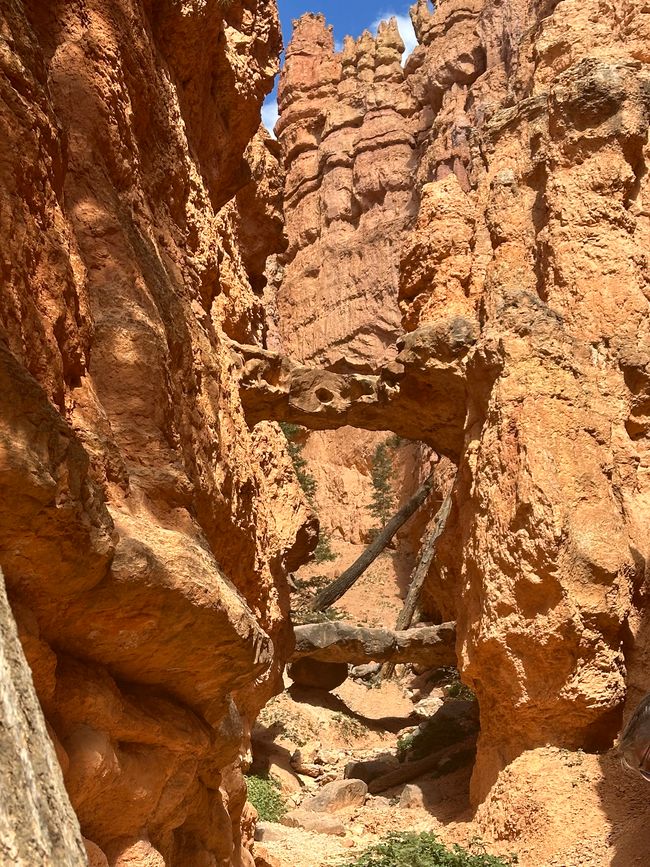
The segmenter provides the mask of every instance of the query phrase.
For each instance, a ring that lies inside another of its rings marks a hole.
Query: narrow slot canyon
[[[426,0],[384,7],[323,1],[322,9],[287,0],[0,0],[0,867],[632,867],[649,863],[650,729],[640,704],[650,692],[650,179],[650,7],[638,0]]]

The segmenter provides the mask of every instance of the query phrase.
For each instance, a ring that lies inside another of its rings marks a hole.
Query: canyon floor
[[[502,774],[489,801],[476,812],[470,804],[470,765],[438,778],[426,775],[366,799],[364,803],[330,813],[342,827],[340,834],[320,833],[272,822],[262,822],[255,848],[256,863],[284,867],[335,867],[352,863],[365,849],[393,831],[435,832],[444,842],[470,848],[483,845],[490,854],[517,857],[520,867],[629,867],[647,864],[650,834],[644,821],[648,794],[643,782],[623,769],[614,751],[599,756],[548,747],[524,753]],[[254,734],[254,757],[278,783],[288,810],[296,809],[328,782],[343,779],[346,764],[376,759],[394,761],[399,751],[399,743],[423,719],[416,714],[422,680],[408,667],[399,667],[396,678],[379,682],[350,678],[333,692],[298,687],[285,677],[285,691],[270,701],[260,716]],[[383,555],[334,609],[347,620],[371,626],[392,626],[400,608],[405,579],[412,564],[409,556],[391,550]],[[308,582],[337,574],[363,550],[362,546],[342,545],[336,562],[306,566],[297,576],[304,595],[308,593]],[[301,762],[312,772],[299,773]]]

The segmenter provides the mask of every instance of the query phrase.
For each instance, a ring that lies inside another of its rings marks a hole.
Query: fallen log
[[[443,770],[444,766],[454,759],[461,759],[465,753],[469,762],[473,757],[476,750],[476,735],[455,744],[441,749],[423,759],[405,763],[399,767],[373,780],[368,787],[368,793],[376,794],[414,779],[430,772]]]
[[[315,611],[322,611],[330,606],[345,594],[388,545],[399,530],[406,522],[422,505],[431,493],[434,480],[431,474],[413,496],[388,522],[357,560],[334,581],[325,587],[315,598],[310,607]]]
[[[401,663],[416,663],[429,667],[456,666],[455,642],[456,636],[455,623],[448,623],[435,626],[423,626],[404,631],[394,631],[382,628],[369,628],[356,626],[342,621],[325,622],[294,627],[295,647],[291,662],[307,657],[330,663],[346,663],[356,665],[372,662],[384,662],[390,660]]]

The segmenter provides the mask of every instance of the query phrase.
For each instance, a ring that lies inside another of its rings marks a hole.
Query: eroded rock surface
[[[441,325],[425,326],[407,335],[397,343],[400,350],[395,360],[373,374],[339,374],[323,369],[298,364],[286,356],[249,345],[233,344],[233,349],[242,360],[241,395],[247,418],[252,427],[261,420],[270,419],[300,424],[313,430],[329,430],[350,426],[379,431],[388,430],[405,437],[424,442],[441,454],[458,462],[462,447],[467,401],[465,390],[465,362],[477,337],[472,324],[458,316]]]
[[[285,204],[294,227],[287,287],[300,259],[321,248],[328,219],[354,248],[356,227],[369,201],[389,200],[394,193],[375,152],[373,168],[356,166],[357,144],[377,121],[378,140],[401,153],[411,197],[394,234],[403,241],[398,273],[403,329],[416,335],[426,328],[448,330],[459,317],[475,336],[458,372],[462,434],[446,452],[459,463],[452,512],[427,589],[431,605],[457,623],[462,674],[480,698],[482,724],[473,796],[482,800],[502,768],[523,751],[547,744],[593,750],[608,747],[618,731],[627,688],[636,702],[645,688],[650,507],[648,368],[650,356],[650,299],[647,252],[650,235],[648,165],[650,14],[639,2],[444,0],[435,9],[425,0],[411,10],[420,43],[402,71],[394,58],[378,76],[379,41],[365,36],[336,55],[322,20],[310,16],[297,27],[293,56],[290,49],[278,127],[296,183]],[[335,396],[326,408],[314,389],[301,407],[301,423],[321,429],[349,399],[350,379],[326,387],[333,370],[367,379],[368,427],[373,428],[380,369],[353,371],[325,351],[320,375],[312,369],[295,373],[302,395],[321,384]],[[427,373],[417,374],[420,409],[413,413],[412,436],[419,437],[444,403],[426,393]],[[396,110],[380,107],[387,87]],[[318,262],[312,262],[314,280],[323,272]]]
[[[342,54],[334,54],[334,38],[322,15],[306,15],[296,22],[279,83],[280,120],[276,130],[285,168],[285,209],[288,246],[274,275],[274,301],[277,312],[276,335],[271,328],[269,347],[307,366],[322,366],[335,373],[365,375],[396,356],[395,342],[401,330],[398,301],[400,249],[404,230],[415,211],[414,192],[410,177],[415,166],[415,137],[410,123],[415,107],[400,61],[404,47],[395,21],[382,25],[377,39],[366,32],[356,41],[348,37]],[[323,528],[339,543],[363,543],[377,522],[367,508],[373,492],[370,476],[373,452],[387,436],[346,427],[335,432],[316,431],[305,437],[303,455],[317,484],[314,499]],[[419,462],[428,449],[403,446],[394,451],[395,493],[406,498],[419,486]]]
[[[250,434],[241,409],[234,362],[225,338],[253,342],[263,337],[262,274],[267,253],[282,249],[278,147],[258,130],[260,104],[277,68],[280,40],[275,5],[262,2],[81,2],[9,2],[0,13],[3,48],[0,63],[0,234],[0,558],[21,637],[93,865],[248,865],[239,825],[246,792],[240,769],[252,718],[277,687],[279,672],[291,649],[285,572],[298,566],[314,543],[314,528],[277,428],[264,424]]]
[[[6,595],[3,575],[0,569],[0,706],[2,710],[2,724],[0,728],[0,856],[2,863],[25,867],[40,864],[56,864],[62,867],[84,867],[87,863],[86,852],[77,821],[65,789],[61,769],[33,685],[32,676],[19,640],[16,625]]]

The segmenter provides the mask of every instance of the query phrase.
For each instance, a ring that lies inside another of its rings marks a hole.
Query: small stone
[[[265,847],[256,845],[254,848],[254,855],[255,867],[282,867],[281,862],[268,851]]]
[[[320,782],[324,783],[328,783],[337,780],[339,775],[336,771],[333,770],[323,774],[320,778]]]
[[[355,666],[350,671],[350,676],[356,679],[365,679],[371,677],[379,672],[382,664],[373,662],[367,664]]]
[[[400,809],[409,809],[424,808],[423,792],[417,785],[411,784],[407,784],[403,788],[399,798],[398,805]]]
[[[414,711],[420,718],[430,718],[436,714],[444,704],[444,699],[437,696],[430,696],[419,701],[414,707]]]
[[[322,773],[322,769],[315,764],[319,756],[320,744],[313,743],[295,750],[290,759],[291,767],[300,774],[316,778]]]
[[[390,799],[382,796],[369,796],[368,800],[366,805],[372,808],[379,809],[386,809],[392,807]]]

